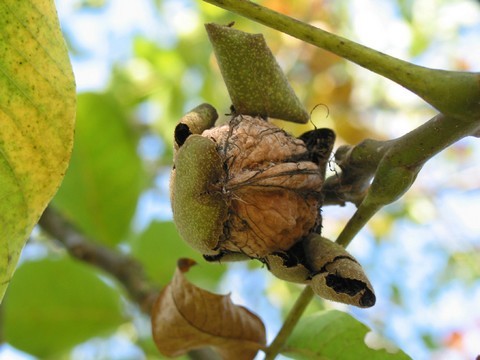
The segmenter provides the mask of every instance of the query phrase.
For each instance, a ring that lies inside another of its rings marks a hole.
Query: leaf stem
[[[314,295],[313,291],[310,286],[305,286],[302,292],[297,299],[294,305],[290,311],[282,327],[272,343],[270,345],[265,351],[265,360],[273,360],[278,354],[284,346],[286,341],[292,332],[294,328],[297,323],[310,302]]]
[[[203,0],[205,1],[287,34],[340,56],[395,82],[415,93],[443,113],[466,119],[472,120],[472,115],[478,116],[480,112],[480,73],[461,72],[432,69],[416,65],[393,57],[302,22],[247,0]]]

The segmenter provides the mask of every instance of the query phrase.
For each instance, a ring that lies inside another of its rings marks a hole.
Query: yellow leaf
[[[266,345],[265,326],[259,318],[244,307],[234,305],[228,295],[224,296],[211,293],[199,288],[188,282],[183,274],[196,262],[189,259],[181,259],[171,283],[162,290],[152,310],[152,329],[154,340],[161,353],[167,356],[178,356],[192,349],[212,346],[224,359],[237,360],[246,360],[253,359],[258,351]]]
[[[66,170],[72,149],[75,112],[75,84],[64,40],[61,33],[53,0],[22,1],[6,0],[0,3],[0,205],[0,300],[1,300],[15,268],[21,250],[34,225],[58,188]]]

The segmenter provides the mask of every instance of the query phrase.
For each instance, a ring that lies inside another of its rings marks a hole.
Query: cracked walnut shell
[[[263,258],[271,253],[286,251],[311,232],[320,232],[321,222],[320,208],[322,204],[321,189],[324,181],[326,165],[333,141],[334,133],[327,129],[314,130],[297,139],[276,126],[259,117],[236,115],[228,124],[203,130],[202,134],[192,134],[189,126],[181,121],[176,130],[175,138],[177,148],[172,175],[171,195],[174,218],[181,236],[209,259],[215,260],[234,254],[244,255],[251,258]]]

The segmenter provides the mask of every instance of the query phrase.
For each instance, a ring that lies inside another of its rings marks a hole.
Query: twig
[[[142,265],[131,257],[114,250],[98,244],[89,239],[75,228],[57,212],[50,207],[48,207],[40,218],[39,224],[44,231],[64,245],[71,256],[100,268],[115,277],[126,289],[132,300],[136,302],[145,313],[149,314],[154,301],[159,291],[159,287],[149,281],[144,272]]]
[[[277,335],[274,340],[265,351],[265,360],[272,360],[276,357],[283,347],[286,341],[290,335],[303,313],[307,307],[314,295],[313,291],[310,286],[305,286],[302,292],[297,299],[294,305],[290,311],[282,327]]]

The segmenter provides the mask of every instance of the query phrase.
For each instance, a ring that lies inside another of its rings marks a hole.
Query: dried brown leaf
[[[266,342],[265,328],[263,322],[254,314],[245,308],[233,304],[229,295],[217,295],[199,288],[189,282],[183,274],[195,263],[191,260],[181,258],[171,283],[162,290],[152,310],[152,329],[154,341],[161,353],[167,356],[179,356],[193,349],[211,346],[225,359],[240,360],[253,359],[258,351],[265,346]]]

